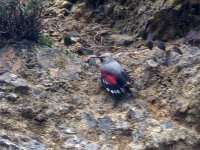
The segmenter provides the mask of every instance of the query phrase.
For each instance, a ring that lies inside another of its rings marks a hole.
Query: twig
[[[98,44],[99,42],[97,40],[97,36],[98,36],[102,28],[101,26],[99,30],[94,37],[94,42],[95,40]],[[101,43],[101,45],[102,45],[102,44]]]

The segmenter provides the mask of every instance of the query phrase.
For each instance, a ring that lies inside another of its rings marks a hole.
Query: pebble
[[[159,126],[163,129],[173,128],[171,127],[173,127],[173,123],[169,121],[163,123]]]
[[[158,127],[153,128],[153,131],[159,133],[162,131],[162,128],[158,126]]]
[[[76,130],[73,128],[69,128],[65,130],[65,133],[70,134],[76,134]]]
[[[35,118],[35,120],[41,123],[46,121],[47,120],[47,116],[43,114],[38,114]]]
[[[100,150],[100,146],[98,144],[94,143],[90,143],[89,145],[88,143],[85,147],[85,150]]]

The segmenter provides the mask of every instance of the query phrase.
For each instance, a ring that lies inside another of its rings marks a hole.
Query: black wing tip
[[[127,85],[122,88],[118,88],[120,87],[116,85],[115,86],[113,85],[109,87],[104,86],[105,91],[111,95],[112,96],[116,98],[119,97],[117,98],[121,98],[127,96],[133,96],[133,95],[129,87],[127,87]]]
[[[106,92],[110,94],[111,96],[116,98],[120,98],[128,96],[128,97],[133,96],[132,91],[130,89],[130,85],[125,82],[125,80],[129,81],[131,83],[132,81],[134,85],[135,85],[133,80],[128,76],[129,75],[125,73],[127,72],[122,72],[122,74],[120,74],[124,77],[122,78],[117,78],[117,82],[115,84],[111,84],[110,82],[110,84],[103,79],[102,80],[102,84]]]

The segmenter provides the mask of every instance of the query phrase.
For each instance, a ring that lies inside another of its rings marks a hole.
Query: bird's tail
[[[124,87],[126,95],[130,97],[134,96],[133,95],[131,89],[130,91],[130,86],[126,84]]]

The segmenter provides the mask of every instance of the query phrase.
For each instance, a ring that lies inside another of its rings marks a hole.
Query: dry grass
[[[38,0],[29,0],[25,2],[22,2],[22,0],[1,0],[0,3],[0,47],[2,47],[7,44],[22,40],[24,39],[32,41],[37,41],[39,37],[39,34],[42,28],[42,13],[43,9],[42,5],[42,1]]]

